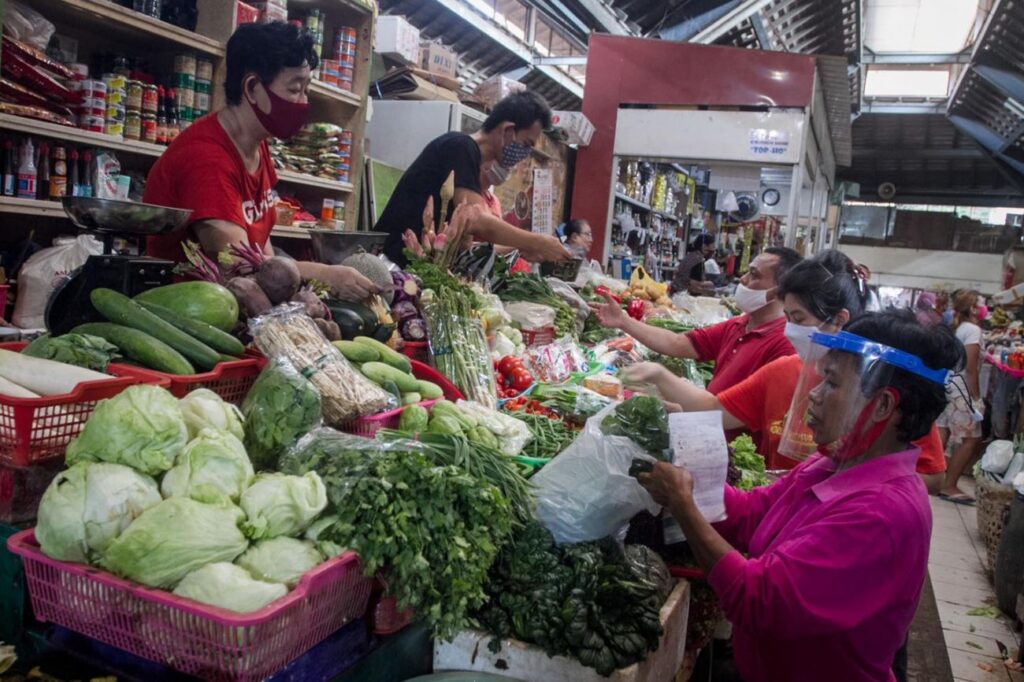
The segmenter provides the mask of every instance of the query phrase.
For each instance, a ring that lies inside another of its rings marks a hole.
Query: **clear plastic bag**
[[[350,365],[344,357],[326,338],[305,311],[304,305],[287,303],[273,308],[268,314],[249,320],[249,327],[258,348],[270,359],[287,358],[302,376],[306,377],[320,392],[323,418],[328,425],[339,426],[358,417],[377,413],[397,405],[396,398],[370,381]]]
[[[563,280],[553,277],[547,277],[545,280],[560,297],[564,300],[575,310],[577,317],[577,333],[582,333],[586,320],[591,313],[588,303],[577,293],[575,289]]]
[[[322,405],[320,393],[312,383],[299,373],[287,358],[280,357],[273,360],[264,368],[247,395],[243,404],[245,448],[256,470],[276,470],[280,456],[304,435],[321,424]]]
[[[589,366],[588,354],[570,338],[566,337],[549,344],[532,348],[526,351],[523,355],[524,364],[538,380],[548,383],[562,383],[569,379],[573,373],[586,371]]]
[[[71,272],[85,263],[89,256],[103,254],[103,244],[92,235],[82,234],[72,239],[58,239],[54,246],[39,251],[31,256],[20,269],[18,275],[18,294],[12,321],[15,326],[24,329],[41,329],[45,327],[44,313],[52,292],[68,278]]]
[[[428,329],[429,346],[434,366],[460,389],[467,398],[491,408],[497,406],[497,392],[490,354],[482,323],[475,315],[471,304],[464,295],[453,292],[440,295],[428,290],[421,299],[422,312]]]
[[[996,440],[987,447],[981,461],[981,466],[983,470],[996,474],[1003,474],[1007,469],[1014,454],[1014,447],[1013,442],[1006,440]]]
[[[505,304],[505,310],[509,317],[523,329],[530,330],[540,330],[554,326],[557,314],[554,308],[543,304],[521,301],[516,302],[509,302]]]
[[[532,433],[526,423],[516,418],[472,401],[460,400],[456,404],[460,409],[473,415],[481,422],[483,426],[497,436],[500,443],[499,448],[503,453],[512,456],[520,454],[524,448],[533,438]]]
[[[657,514],[659,507],[628,471],[635,458],[651,462],[657,461],[629,438],[603,435],[600,422],[615,408],[610,406],[589,419],[577,440],[531,478],[537,502],[537,516],[559,544],[591,541],[610,536],[623,538],[630,519],[642,510]]]
[[[3,18],[4,33],[9,35],[16,40],[26,43],[41,51],[45,51],[55,30],[55,25],[38,12],[19,0],[8,0]]]

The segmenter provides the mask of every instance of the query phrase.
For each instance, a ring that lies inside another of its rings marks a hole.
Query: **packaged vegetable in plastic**
[[[330,425],[339,426],[357,417],[373,414],[398,405],[395,398],[371,382],[349,364],[342,354],[323,335],[300,304],[284,304],[274,308],[269,313],[249,321],[249,328],[259,349],[271,359],[287,358],[298,372],[312,383],[320,393],[323,419]]]
[[[161,502],[160,494],[153,479],[124,465],[103,463],[78,463],[57,475],[46,490],[40,502],[35,532],[42,551],[48,556],[58,560],[85,563],[101,552],[143,512]]]
[[[239,504],[248,517],[242,526],[246,536],[254,540],[285,536],[294,536],[305,530],[327,506],[327,495],[323,481],[314,470],[302,476],[289,475],[281,473],[265,473],[257,476],[250,487],[243,492]]]
[[[443,289],[437,293],[430,290],[425,291],[421,300],[424,317],[428,327],[431,356],[437,369],[457,386],[466,397],[490,407],[495,407],[497,403],[497,391],[486,338],[482,324],[475,310],[475,303],[467,293],[452,289]]]
[[[545,280],[557,294],[573,308],[577,315],[576,328],[577,333],[582,333],[586,319],[591,313],[588,303],[579,295],[575,289],[563,280],[553,277],[547,277]]]
[[[499,449],[506,454],[512,456],[519,455],[528,443],[532,440],[533,436],[526,423],[507,414],[472,401],[459,400],[456,405],[461,412],[471,415],[477,420],[478,426],[485,428],[497,437]]]
[[[505,303],[505,310],[511,319],[523,329],[530,330],[539,330],[554,327],[556,312],[554,308],[541,304],[522,301]]]
[[[629,438],[603,434],[600,423],[615,409],[610,406],[587,421],[585,428],[576,441],[531,478],[537,502],[537,516],[559,544],[592,541],[608,536],[623,537],[630,519],[641,511],[656,513],[659,507],[628,471],[634,460],[655,461],[642,447]]]
[[[205,428],[211,428],[215,430],[229,433],[240,440],[244,440],[243,416],[238,407],[225,401],[210,389],[199,388],[190,392],[178,402],[187,427],[189,439],[193,439]]]
[[[294,587],[305,573],[324,561],[324,556],[318,551],[313,542],[286,537],[278,537],[254,543],[234,562],[249,571],[252,576],[258,579],[285,584],[290,588]]]
[[[90,416],[79,436],[70,442],[67,449],[66,460],[69,466],[81,461],[104,461],[127,465],[143,473],[155,476],[171,468],[188,441],[188,432],[176,398],[165,389],[149,385],[138,385],[129,387],[115,397],[101,401]]]
[[[228,432],[206,428],[186,446],[173,467],[165,474],[161,483],[161,491],[165,497],[185,496],[203,502],[214,503],[224,501],[237,502],[241,494],[249,485],[254,475],[254,470],[242,442],[235,436]]]
[[[312,383],[299,373],[285,356],[270,362],[260,374],[244,400],[242,411],[244,418],[244,443],[253,465],[260,470],[276,470],[278,458],[300,438],[320,424],[322,407],[320,393]]]
[[[287,594],[289,588],[279,582],[271,582],[255,578],[245,568],[226,562],[215,562],[202,567],[186,575],[173,591],[175,595],[218,607],[242,613],[247,613],[256,611]]]

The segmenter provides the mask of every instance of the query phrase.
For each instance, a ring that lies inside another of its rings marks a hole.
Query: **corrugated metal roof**
[[[842,57],[824,56],[817,56],[818,75],[822,86],[828,123],[837,166],[848,167],[852,161],[851,105],[849,79],[846,59]]]

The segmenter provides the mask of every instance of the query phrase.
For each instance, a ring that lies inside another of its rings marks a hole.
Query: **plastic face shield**
[[[846,332],[827,334],[818,332],[812,335],[811,352],[804,362],[780,441],[779,452],[788,457],[801,461],[820,451],[840,465],[861,455],[881,434],[888,420],[876,418],[882,400],[899,400],[898,393],[883,390],[891,384],[893,373],[898,369],[912,373],[941,385],[946,383],[948,371],[929,368],[917,356]]]

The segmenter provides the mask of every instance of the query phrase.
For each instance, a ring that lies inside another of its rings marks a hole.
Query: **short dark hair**
[[[943,326],[921,326],[911,311],[905,309],[878,313],[866,313],[851,322],[845,330],[864,338],[910,353],[920,358],[928,368],[940,370],[960,371],[965,363],[965,351],[951,330]],[[891,387],[899,394],[900,421],[896,431],[899,437],[909,443],[926,435],[947,405],[946,390],[944,386],[893,366],[891,371],[884,372],[884,382],[877,373],[873,382],[871,372],[862,386],[865,395],[872,395],[882,388]]]
[[[811,259],[805,259],[792,266],[780,281],[777,293],[779,300],[789,295],[796,296],[807,310],[823,321],[832,320],[841,310],[846,309],[852,318],[859,316],[864,311],[867,300],[867,289],[863,287],[856,273],[854,261],[839,251],[830,248]]]
[[[713,245],[716,239],[715,234],[705,233],[701,233],[692,240],[686,251],[691,252],[702,250],[706,246]]]
[[[517,130],[530,128],[539,120],[542,129],[546,130],[552,127],[552,114],[551,109],[547,102],[542,96],[535,92],[527,90],[509,95],[497,103],[483,124],[483,132],[490,132],[505,122],[512,122]]]
[[[565,240],[568,241],[573,235],[580,234],[584,225],[589,225],[588,221],[581,219],[573,219],[566,224],[564,231]]]
[[[775,283],[780,283],[787,273],[795,266],[804,260],[800,254],[791,248],[783,247],[770,247],[763,250],[764,254],[776,256],[778,260],[774,275]]]
[[[224,86],[226,99],[229,105],[240,105],[242,97],[242,83],[248,73],[255,73],[263,85],[269,85],[283,69],[307,65],[313,70],[319,65],[319,59],[314,48],[315,40],[309,32],[287,23],[278,21],[264,24],[244,24],[238,27],[229,39],[226,48],[226,76]]]

